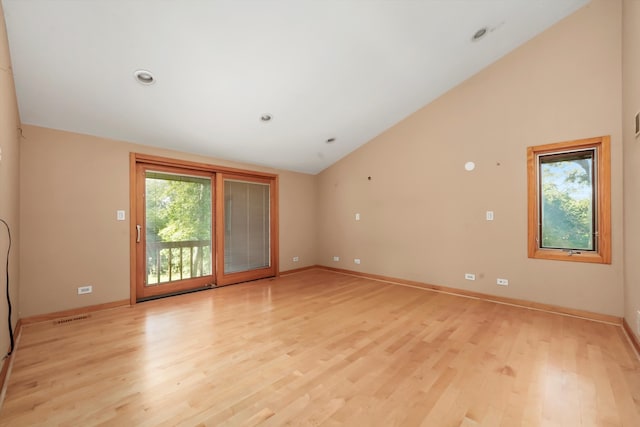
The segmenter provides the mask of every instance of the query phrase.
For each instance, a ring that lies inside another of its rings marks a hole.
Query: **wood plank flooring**
[[[191,294],[95,313],[87,319],[60,324],[49,322],[23,327],[0,418],[0,426],[81,426],[102,425],[125,426],[281,426],[285,425],[342,426],[640,426],[640,364],[620,327],[569,317],[363,279],[321,270],[310,270],[298,274]]]

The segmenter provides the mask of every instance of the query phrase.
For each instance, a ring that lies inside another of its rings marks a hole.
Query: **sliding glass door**
[[[135,221],[132,225],[132,302],[213,286],[225,285],[278,275],[278,249],[277,176],[138,154],[131,154],[132,193],[131,206]]]

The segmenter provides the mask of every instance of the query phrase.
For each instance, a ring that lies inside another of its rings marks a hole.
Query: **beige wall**
[[[315,176],[249,166],[221,160],[163,150],[85,135],[25,125],[20,167],[21,185],[21,259],[20,316],[24,317],[120,300],[129,299],[129,152],[136,152],[275,173],[279,173],[280,193],[280,271],[315,264]],[[93,294],[77,295],[77,287],[87,284],[93,285]],[[116,212],[119,208],[127,211],[127,221],[116,221]],[[292,263],[292,256],[300,256],[300,262]]]
[[[280,271],[316,264],[315,263],[615,315],[623,315],[622,128],[621,2],[617,0],[594,0],[589,5],[435,101],[317,176],[280,171]],[[115,222],[115,210],[128,208],[128,152],[133,151],[246,168],[251,166],[27,125],[21,145],[20,178],[21,210],[20,317],[126,299],[129,295],[129,222]],[[612,136],[613,265],[593,265],[528,259],[526,255],[526,146],[607,134]],[[1,73],[0,132],[12,134],[0,165],[0,213],[7,209],[17,224],[18,145],[14,127],[18,119],[14,101],[7,104],[6,90],[13,93],[13,85],[5,82],[11,73]],[[639,226],[631,217],[640,203],[638,186],[637,143],[629,138],[625,121],[627,231]],[[625,45],[625,117],[637,106],[638,70],[637,51]],[[640,304],[639,272],[629,263],[626,271],[627,321]],[[627,239],[627,259],[637,260],[640,246]],[[92,283],[94,294],[76,296],[76,287]],[[631,8],[638,17],[638,0],[625,0],[625,15]],[[494,285],[497,277],[509,278],[511,284],[505,288]],[[6,37],[1,35],[0,50],[8,62]],[[463,170],[465,161],[474,161],[478,166],[472,173]],[[484,221],[485,210],[495,211],[494,222]],[[478,281],[464,281],[464,272],[476,273]],[[639,31],[626,25],[625,42],[633,31]],[[358,211],[363,219],[357,223],[352,216]],[[333,254],[342,257],[340,262],[330,261]],[[352,263],[355,257],[362,258],[362,265]],[[292,263],[292,256],[300,256],[300,263]],[[633,98],[627,91],[635,85]],[[4,179],[9,170],[13,179]],[[625,16],[626,22],[639,22]]]
[[[634,116],[640,109],[640,0],[624,0],[623,5],[623,117],[622,123],[624,144],[624,190],[625,264],[625,310],[624,315],[626,320],[636,334],[640,337],[636,322],[637,312],[640,308],[640,139],[634,136]]]
[[[19,239],[19,170],[20,142],[18,129],[20,125],[12,72],[2,5],[0,3],[0,148],[1,152],[0,169],[0,217],[8,223],[11,228],[12,243],[9,268],[10,278],[10,292],[13,304],[13,311],[12,316],[14,327],[18,318],[18,286],[20,279],[18,267]],[[5,297],[5,258],[8,246],[7,232],[2,224],[0,224],[0,295],[0,358],[11,345],[6,321],[8,314],[8,308]]]
[[[325,265],[619,316],[623,311],[621,76],[621,2],[612,0],[595,0],[585,7],[390,129],[319,175],[319,263]],[[527,259],[526,146],[611,134],[612,146],[612,187],[613,265],[600,265]],[[466,172],[462,166],[468,161],[476,162],[476,171]],[[495,278],[508,278],[509,287],[497,287]],[[485,221],[486,210],[495,211],[495,221]],[[463,280],[466,272],[477,274],[476,282]],[[361,222],[354,221],[355,212],[361,213]],[[331,261],[333,255],[342,257],[339,263]],[[354,257],[363,260],[360,265],[353,264]]]

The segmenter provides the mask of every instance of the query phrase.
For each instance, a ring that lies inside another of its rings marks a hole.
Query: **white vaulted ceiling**
[[[3,0],[21,120],[25,123],[301,172],[317,173],[585,4],[588,0],[126,0]],[[151,70],[157,82],[145,87],[134,79],[135,70]],[[482,40],[472,41],[473,34],[482,27],[490,29]],[[264,112],[273,115],[271,122],[259,121]],[[336,138],[335,143],[327,144],[327,138]]]

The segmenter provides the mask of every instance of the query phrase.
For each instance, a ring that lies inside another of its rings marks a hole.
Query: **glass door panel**
[[[139,233],[143,230],[143,235],[139,242],[142,246],[144,261],[139,263],[142,286],[138,286],[137,297],[141,299],[203,287],[214,282],[212,227],[212,177],[196,175],[190,172],[182,174],[169,168],[158,170],[145,168],[142,173],[144,177],[143,202],[138,205],[144,207],[143,225],[139,226]]]
[[[216,223],[217,229],[216,240],[218,257],[216,261],[216,285],[225,285],[276,276],[278,265],[277,249],[278,243],[277,220],[278,216],[277,203],[277,180],[273,178],[249,177],[226,173],[216,175],[216,201],[218,208],[216,212]]]
[[[224,179],[225,210],[224,221],[225,225],[224,244],[224,274],[235,273],[270,267],[271,263],[270,244],[270,184]]]

